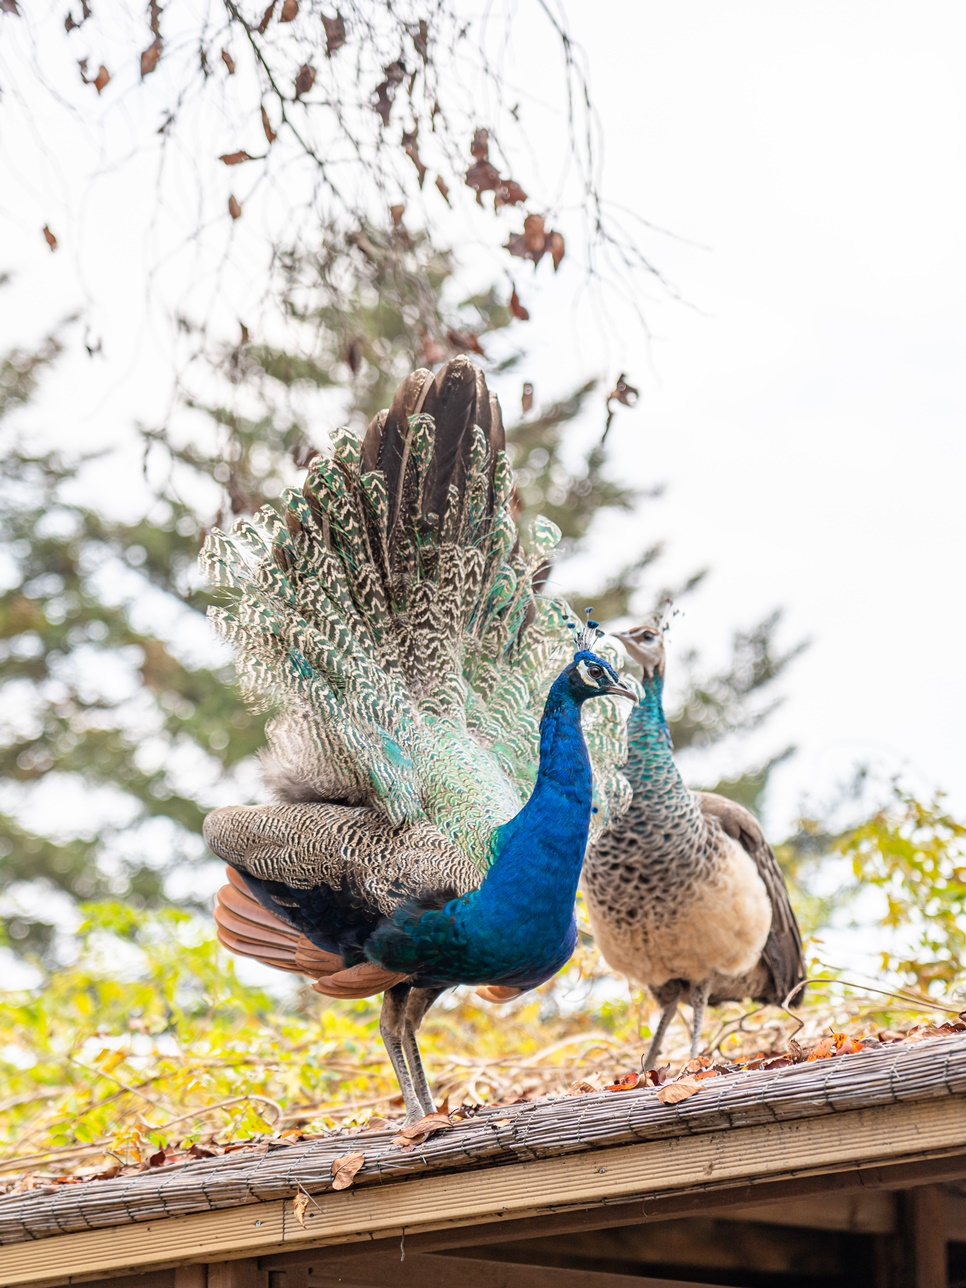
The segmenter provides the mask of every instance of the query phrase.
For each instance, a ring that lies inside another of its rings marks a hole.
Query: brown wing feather
[[[341,956],[321,949],[258,902],[248,889],[241,874],[227,865],[229,884],[221,888],[216,895],[214,914],[219,941],[234,953],[252,958],[274,968],[312,977],[315,991],[331,997],[362,998],[381,992],[406,978],[371,963],[346,968]]]
[[[698,792],[697,796],[703,815],[716,820],[727,834],[740,844],[753,860],[764,883],[772,906],[772,923],[761,958],[771,977],[771,988],[755,996],[756,1001],[782,1003],[794,987],[807,977],[801,935],[790,901],[784,878],[776,858],[756,818],[743,806],[717,794]],[[801,1001],[803,989],[792,1001]]]

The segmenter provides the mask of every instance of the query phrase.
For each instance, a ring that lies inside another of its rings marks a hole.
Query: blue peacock
[[[273,709],[263,767],[275,804],[217,809],[205,821],[206,842],[228,865],[229,884],[219,892],[215,914],[220,940],[234,951],[312,978],[315,991],[332,998],[383,994],[380,1029],[412,1122],[434,1109],[415,1034],[428,1008],[449,986],[475,984],[513,992],[539,985],[566,964],[575,946],[574,901],[587,839],[628,804],[620,697],[634,696],[633,686],[621,682],[594,626],[573,636],[567,631],[567,608],[534,595],[532,581],[560,534],[539,518],[522,542],[511,514],[512,483],[499,408],[477,367],[457,358],[438,372],[414,371],[360,441],[347,431],[334,433],[331,456],[314,461],[303,489],[286,491],[281,504],[209,537],[202,557],[208,576],[230,602],[211,611],[216,627],[235,649],[240,683],[249,702]]]
[[[781,1005],[800,987],[806,975],[801,938],[781,870],[756,818],[744,807],[717,794],[689,791],[675,764],[663,703],[665,655],[661,626],[647,623],[618,637],[642,669],[643,693],[627,722],[628,758],[624,768],[634,794],[630,806],[589,848],[583,873],[586,902],[597,945],[611,968],[650,988],[662,1007],[662,1016],[644,1061],[652,1069],[679,1001],[686,998],[693,1006],[691,1056],[697,1055],[705,1005],[746,998]]]

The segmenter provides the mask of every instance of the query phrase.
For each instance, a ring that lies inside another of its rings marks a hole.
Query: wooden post
[[[269,1272],[259,1268],[257,1258],[242,1258],[235,1260],[207,1264],[207,1288],[269,1288]]]
[[[894,1244],[895,1260],[891,1282],[897,1288],[948,1288],[948,1267],[946,1195],[940,1185],[923,1185],[902,1192],[899,1196],[899,1232]]]

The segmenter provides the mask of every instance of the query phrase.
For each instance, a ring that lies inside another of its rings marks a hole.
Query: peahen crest
[[[369,805],[397,824],[429,820],[485,872],[491,831],[517,813],[532,787],[537,769],[540,715],[549,685],[573,649],[566,604],[534,595],[532,581],[560,538],[555,525],[538,517],[522,541],[510,509],[512,482],[498,406],[473,364],[458,358],[439,373],[416,372],[403,384],[389,410],[373,420],[362,442],[344,428],[331,435],[331,454],[313,462],[303,488],[284,491],[279,504],[235,523],[229,534],[212,531],[202,553],[203,568],[229,602],[209,611],[217,630],[235,649],[239,680],[250,703],[276,712],[269,726],[266,781],[281,801],[322,801]],[[616,699],[602,697],[585,724],[595,781],[595,829],[623,811],[631,792],[619,769],[625,754],[622,714]],[[617,665],[618,650],[601,641],[594,647]],[[437,425],[447,427],[445,452],[436,451]]]

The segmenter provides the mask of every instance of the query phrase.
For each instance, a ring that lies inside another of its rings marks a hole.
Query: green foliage
[[[897,788],[891,805],[839,837],[836,849],[850,860],[857,882],[880,889],[887,903],[881,925],[898,933],[898,943],[881,951],[881,967],[926,994],[961,993],[966,985],[966,824],[947,811],[941,795],[926,803]]]

